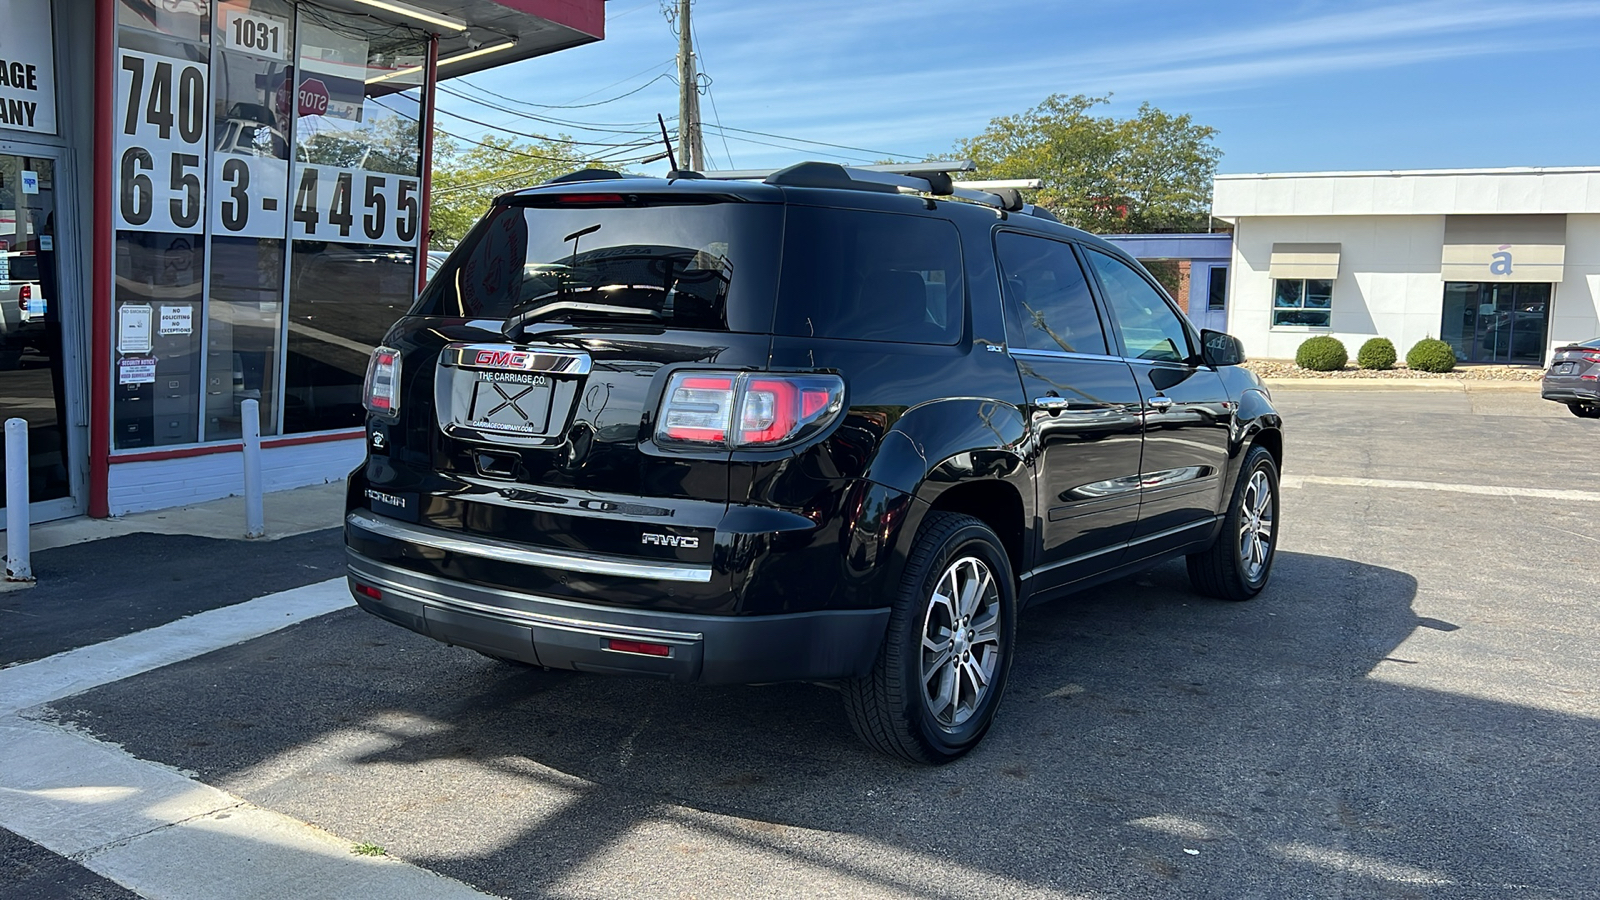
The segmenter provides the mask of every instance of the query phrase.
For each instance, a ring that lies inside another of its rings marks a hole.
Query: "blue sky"
[[[868,162],[890,155],[948,155],[957,138],[979,134],[992,117],[1024,111],[1052,93],[1112,94],[1111,115],[1130,115],[1143,101],[1217,128],[1222,172],[1600,165],[1600,2],[1563,0],[1377,2],[1233,2],[989,0],[899,2],[851,0],[696,0],[694,30],[710,88],[701,110],[707,123],[783,136],[707,131],[707,151],[716,168],[774,167],[805,159]],[[601,102],[672,73],[676,42],[657,0],[611,0],[605,41],[444,83],[465,95],[480,87],[536,105]],[[557,119],[642,131],[657,113],[676,114],[676,86],[666,76],[623,99],[582,109],[520,109]],[[453,110],[497,126],[598,142],[638,141],[638,136],[531,121],[442,93],[440,126],[476,138],[487,129],[448,116]],[[861,150],[806,144],[797,139],[845,145]],[[665,163],[633,169],[659,172]]]

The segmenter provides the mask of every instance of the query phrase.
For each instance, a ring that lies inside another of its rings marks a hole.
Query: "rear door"
[[[1140,510],[1127,560],[1166,553],[1204,537],[1224,503],[1234,406],[1217,371],[1198,363],[1198,339],[1161,288],[1141,270],[1110,254],[1089,248],[1086,253],[1106,307],[1115,319],[1117,351],[1131,367],[1141,396],[1144,439],[1140,478]]]
[[[1038,524],[1038,564],[1032,574],[1035,593],[1063,586],[1117,565],[1135,528],[1138,513],[1142,430],[1140,394],[1129,365],[1112,353],[1107,325],[1095,303],[1085,274],[1072,244],[1022,232],[1000,231],[995,238],[1007,310],[1009,343],[1025,391],[1030,437],[1035,460]]]

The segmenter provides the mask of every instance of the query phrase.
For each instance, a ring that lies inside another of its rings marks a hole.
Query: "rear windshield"
[[[929,344],[953,344],[960,338],[963,321],[962,258],[958,232],[948,220],[890,213],[791,206],[786,225],[783,269],[775,327],[778,334]]]
[[[664,202],[646,198],[631,206],[500,207],[477,226],[420,296],[415,314],[573,323],[640,324],[682,329],[765,332],[770,328],[782,218],[782,206],[729,202]]]
[[[6,276],[7,280],[20,281],[39,281],[39,269],[37,257],[31,253],[23,253],[19,252],[9,254],[9,265],[5,267],[8,271]]]

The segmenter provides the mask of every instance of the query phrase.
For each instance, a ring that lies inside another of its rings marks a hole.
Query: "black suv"
[[[373,354],[366,386],[368,458],[350,477],[346,531],[351,589],[363,609],[435,639],[527,665],[715,683],[841,681],[851,722],[870,746],[917,762],[948,762],[973,747],[987,731],[1004,690],[1022,607],[1184,555],[1197,591],[1243,601],[1265,586],[1274,556],[1282,441],[1279,415],[1231,336],[1196,331],[1139,264],[1115,247],[1022,203],[1015,193],[965,190],[937,171],[911,177],[808,162],[756,181],[632,178],[592,170],[499,198]]]

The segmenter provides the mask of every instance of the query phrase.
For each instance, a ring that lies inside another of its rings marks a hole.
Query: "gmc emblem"
[[[690,549],[696,549],[699,545],[699,537],[681,536],[652,533],[643,533],[641,539],[641,544]]]
[[[505,351],[484,349],[477,352],[475,359],[476,365],[512,369],[520,369],[527,366],[531,354],[519,351]]]

